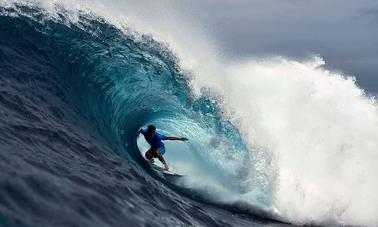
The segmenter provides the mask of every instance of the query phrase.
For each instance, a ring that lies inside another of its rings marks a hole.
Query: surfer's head
[[[147,133],[149,137],[153,137],[151,136],[155,135],[156,129],[157,128],[153,125],[149,125],[147,128]]]

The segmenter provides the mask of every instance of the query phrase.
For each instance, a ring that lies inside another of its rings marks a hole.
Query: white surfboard
[[[166,170],[162,167],[159,166],[155,164],[151,164],[151,166],[154,170],[163,174],[166,176],[181,177],[185,176],[168,170]]]

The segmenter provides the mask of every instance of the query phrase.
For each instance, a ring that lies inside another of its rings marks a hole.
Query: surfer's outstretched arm
[[[189,140],[185,137],[165,137],[165,140],[177,140],[186,141]]]

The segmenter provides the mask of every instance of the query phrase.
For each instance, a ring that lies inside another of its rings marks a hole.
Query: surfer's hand
[[[185,137],[179,138],[183,141],[187,141],[189,140]]]
[[[165,166],[164,170],[168,171],[169,170],[169,166],[166,164],[163,165]]]

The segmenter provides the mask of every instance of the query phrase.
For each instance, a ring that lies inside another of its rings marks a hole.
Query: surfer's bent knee
[[[151,149],[149,150],[145,153],[145,155],[146,159],[151,160],[153,157],[153,150]]]
[[[162,156],[161,151],[160,153],[159,148],[155,149],[152,148],[148,150],[145,154],[146,159],[150,160],[154,158],[158,158]]]

